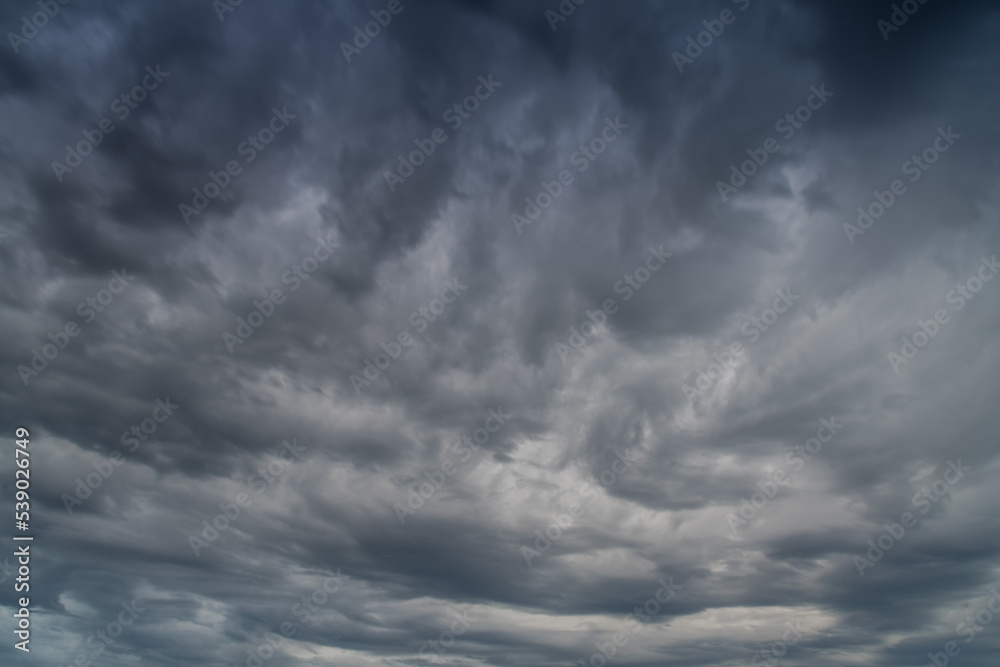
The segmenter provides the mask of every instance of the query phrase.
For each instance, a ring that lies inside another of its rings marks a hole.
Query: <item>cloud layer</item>
[[[991,666],[1000,649],[994,613],[1000,551],[996,401],[1000,313],[997,130],[1000,13],[993,2],[892,3],[741,0],[714,3],[430,1],[266,3],[181,2],[59,4],[31,31],[38,4],[7,3],[0,11],[9,42],[0,53],[0,238],[3,438],[13,452],[16,426],[32,432],[32,656],[2,644],[3,664],[181,665],[626,665],[926,665],[952,641],[963,667]],[[1,596],[6,637],[13,637],[15,558],[8,556]],[[1,462],[4,496],[14,505],[14,455]]]

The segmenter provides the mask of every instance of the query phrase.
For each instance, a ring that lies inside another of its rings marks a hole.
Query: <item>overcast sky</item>
[[[1000,457],[1000,278],[999,6],[994,2],[743,0],[669,2],[444,0],[72,2],[13,0],[0,7],[0,325],[3,506],[14,513],[14,428],[28,428],[31,442],[31,654],[14,648],[14,547],[4,548],[0,663],[20,665],[370,667],[411,665],[832,666],[995,666],[1000,649]]]

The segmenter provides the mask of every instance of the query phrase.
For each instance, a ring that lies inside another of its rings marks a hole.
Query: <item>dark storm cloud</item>
[[[264,4],[219,2],[66,4],[20,50],[0,53],[2,136],[2,321],[7,334],[0,402],[8,429],[27,424],[33,442],[33,659],[68,665],[81,652],[98,664],[424,665],[443,659],[460,665],[575,664],[620,630],[630,637],[610,662],[622,665],[741,665],[775,644],[793,621],[805,628],[782,665],[922,664],[956,640],[965,666],[987,665],[999,647],[988,623],[966,644],[959,625],[986,605],[996,580],[996,330],[1000,282],[986,281],[958,307],[949,296],[997,252],[995,32],[1000,17],[991,2],[925,3],[886,41],[878,28],[893,3],[741,2],[692,3],[410,2]],[[942,307],[951,318],[897,374],[887,357]],[[52,168],[106,116],[116,128],[61,181]],[[724,202],[718,186],[771,136],[781,147]],[[860,574],[856,560],[907,510],[920,520]],[[680,73],[673,57],[727,8],[736,16]],[[907,190],[858,237],[844,231],[896,178]],[[834,94],[786,139],[775,125],[824,84]],[[903,168],[949,126],[961,136],[913,181]],[[915,497],[959,459],[970,469],[923,513]],[[169,73],[122,119],[111,106],[157,66]],[[125,441],[167,397],[181,406],[132,452]],[[182,212],[233,159],[241,168],[187,223]],[[788,458],[815,437],[821,418],[844,427],[799,467]],[[144,610],[111,644],[91,644],[134,598]],[[676,597],[631,629],[663,578],[684,586]],[[288,125],[250,159],[241,150],[278,112]],[[10,31],[39,8],[29,3],[5,6],[0,21]],[[446,135],[409,175],[399,168],[439,129]],[[622,131],[591,159],[580,157],[609,126]],[[136,276],[105,305],[112,269]],[[769,321],[777,290],[791,290],[796,301]],[[647,257],[659,247],[670,256],[643,281]],[[603,326],[572,338],[612,298]],[[612,478],[605,473],[626,450],[635,462]],[[528,216],[526,198],[543,210],[520,229],[510,216]],[[304,448],[294,463],[277,456],[290,440]],[[484,439],[491,409],[511,416]],[[47,356],[70,321],[81,331]],[[283,621],[296,629],[268,658]],[[779,468],[789,476],[772,494],[765,482]],[[19,665],[26,657],[4,643],[3,658]],[[344,54],[368,23],[369,41]],[[449,303],[442,297],[449,281],[463,286]],[[85,317],[87,298],[104,306]],[[0,603],[16,606],[5,583]],[[335,593],[322,583],[339,571]]]

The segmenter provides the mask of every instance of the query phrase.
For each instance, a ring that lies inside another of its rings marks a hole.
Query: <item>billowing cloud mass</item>
[[[1000,650],[1000,414],[1000,263],[999,8],[995,2],[760,0],[664,2],[473,0],[71,2],[15,0],[0,7],[6,42],[0,49],[0,288],[3,535],[0,662],[6,665],[374,667],[411,665],[832,666],[994,666]],[[28,550],[30,577],[19,576],[18,548]],[[14,475],[28,460],[28,494]]]

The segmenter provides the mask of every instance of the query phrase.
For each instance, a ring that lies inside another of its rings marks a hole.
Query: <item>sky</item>
[[[995,2],[734,0],[652,2],[468,0],[80,2],[11,0],[0,10],[0,332],[0,489],[7,518],[0,567],[0,662],[6,665],[198,666],[807,666],[995,667],[1000,650],[1000,413],[999,127],[1000,7]],[[31,470],[27,490],[14,472]]]

